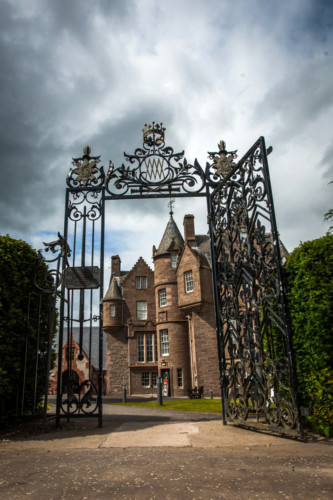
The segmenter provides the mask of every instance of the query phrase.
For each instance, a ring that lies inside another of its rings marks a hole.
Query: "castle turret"
[[[103,326],[104,330],[110,332],[112,327],[116,328],[120,327],[123,323],[123,302],[121,289],[118,283],[116,276],[112,274],[110,281],[109,287],[103,301]]]
[[[182,396],[187,394],[190,382],[190,370],[188,340],[188,323],[184,313],[178,308],[177,295],[177,272],[178,258],[184,247],[184,240],[174,220],[172,211],[170,211],[170,217],[159,246],[153,250],[155,295],[156,305],[156,325],[158,337],[159,371],[163,380],[169,380],[169,388],[168,395]]]

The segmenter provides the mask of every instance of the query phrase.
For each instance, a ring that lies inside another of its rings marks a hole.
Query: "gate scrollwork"
[[[226,417],[235,423],[246,424],[257,423],[268,424],[276,429],[296,429],[301,433],[291,346],[291,332],[282,279],[280,244],[277,233],[264,139],[261,137],[241,160],[235,165],[236,152],[227,152],[223,141],[219,144],[220,153],[210,153],[210,159],[214,161],[205,172],[216,170],[211,185],[213,189],[210,198],[210,212],[209,216],[215,279],[215,293],[218,306],[217,322],[221,345],[220,352],[221,360],[223,404]]]
[[[70,379],[67,384],[67,386],[61,397],[61,408],[64,414],[68,415],[72,415],[77,413],[92,414],[96,411],[98,402],[97,399],[97,389],[91,380],[86,380],[80,385],[74,380]]]
[[[117,169],[111,160],[106,179],[106,191],[112,198],[141,197],[164,197],[182,195],[197,195],[205,190],[205,174],[196,159],[193,165],[189,164],[184,156],[184,151],[175,153],[172,147],[165,145],[165,129],[162,124],[152,123],[143,127],[143,143],[141,148],[136,148],[133,155],[124,153],[124,157],[127,165],[123,164]]]

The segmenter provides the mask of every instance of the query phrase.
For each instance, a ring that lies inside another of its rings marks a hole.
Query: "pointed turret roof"
[[[182,249],[184,245],[184,240],[172,216],[172,213],[170,213],[170,218],[166,227],[165,231],[155,255],[156,256],[160,255],[174,251],[178,251]]]
[[[111,277],[109,288],[104,298],[104,300],[109,300],[122,299],[122,293],[117,281],[117,278],[114,276]]]

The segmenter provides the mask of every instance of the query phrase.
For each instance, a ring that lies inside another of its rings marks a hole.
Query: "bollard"
[[[210,399],[213,399],[213,390],[214,389],[210,388]]]
[[[127,402],[126,399],[126,386],[125,384],[122,386],[123,390],[123,401],[121,402],[125,403]]]
[[[161,406],[163,405],[162,392],[162,377],[157,377],[157,403],[160,407]]]

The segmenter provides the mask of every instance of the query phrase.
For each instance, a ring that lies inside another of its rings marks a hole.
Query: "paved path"
[[[223,426],[218,416],[214,415],[105,405],[103,429],[97,429],[95,419],[74,420],[60,429],[44,433],[35,432],[27,435],[8,436],[0,442],[0,498],[77,499],[213,499],[316,499],[321,500],[333,498],[332,441],[316,439],[306,443],[257,433],[231,426]]]

